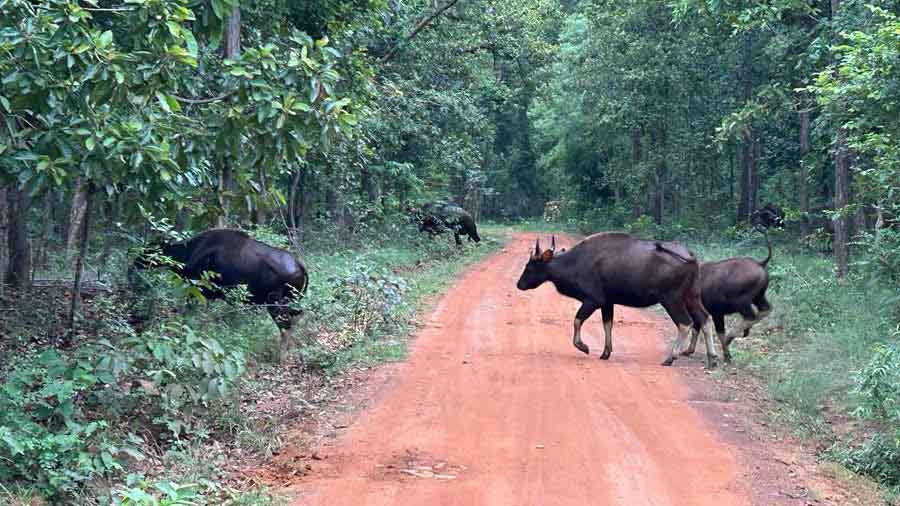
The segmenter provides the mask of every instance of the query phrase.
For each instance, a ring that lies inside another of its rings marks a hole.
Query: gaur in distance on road
[[[601,310],[605,336],[605,344],[601,359],[608,359],[612,352],[612,330],[615,304],[633,307],[647,307],[661,303],[677,327],[678,334],[663,365],[672,365],[693,323],[703,330],[707,345],[707,367],[715,367],[716,358],[712,338],[705,325],[709,315],[700,301],[699,266],[693,254],[680,243],[641,240],[624,233],[600,233],[588,237],[565,252],[555,253],[555,237],[549,250],[541,250],[539,239],[517,283],[518,290],[532,290],[550,280],[562,295],[579,300],[582,304],[574,319],[573,346],[586,354],[590,350],[581,340],[581,326],[597,309]]]

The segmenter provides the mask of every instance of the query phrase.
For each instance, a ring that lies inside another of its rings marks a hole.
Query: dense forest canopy
[[[153,215],[181,228],[198,229],[214,224],[272,223],[298,232],[326,224],[352,230],[375,227],[412,200],[444,197],[489,218],[538,216],[550,200],[571,219],[621,226],[647,216],[655,223],[715,229],[747,221],[764,203],[777,203],[804,237],[821,228],[833,242],[843,274],[848,241],[889,219],[897,177],[897,3],[892,1],[660,2],[453,0],[438,1],[326,0],[314,2],[129,2],[3,1],[0,161],[5,181],[3,205],[10,209],[10,280],[16,282],[25,271],[25,237],[64,235],[71,250],[86,206],[117,223],[138,224]]]

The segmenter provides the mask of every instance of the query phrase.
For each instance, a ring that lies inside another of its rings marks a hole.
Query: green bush
[[[115,443],[109,432],[109,424],[95,411],[101,407],[96,396],[99,387],[103,382],[95,360],[97,348],[85,347],[68,358],[55,351],[47,351],[41,354],[30,364],[14,370],[0,388],[0,459],[6,464],[0,467],[0,481],[9,482],[22,480],[32,483],[52,497],[59,497],[73,492],[86,482],[97,476],[121,470],[120,458],[127,454],[140,459],[139,452],[127,444]]]
[[[854,471],[871,477],[881,483],[894,488],[900,487],[900,344],[892,343],[877,345],[870,360],[855,376],[854,392],[858,400],[858,408],[854,411],[857,416],[877,422],[884,430],[871,436],[859,447],[845,448],[836,452],[837,459]]]
[[[896,434],[875,434],[859,447],[853,448],[842,448],[833,452],[833,457],[844,466],[859,474],[867,476],[886,486],[896,489],[900,486],[900,440]]]
[[[154,422],[163,426],[177,439],[186,431],[192,430],[207,411],[210,403],[226,398],[235,384],[239,381],[246,367],[246,356],[242,349],[226,349],[218,339],[202,333],[185,324],[178,322],[168,322],[158,328],[124,340],[115,352],[105,354],[100,360],[101,367],[119,373],[119,378],[140,386],[137,390],[130,390],[127,396],[137,395]]]

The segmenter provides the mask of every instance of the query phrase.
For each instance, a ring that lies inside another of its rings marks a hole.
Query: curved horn
[[[536,241],[534,255],[536,257],[541,255],[542,251],[540,246],[540,242],[539,237]]]
[[[556,249],[555,236],[552,236],[551,239],[551,251],[555,252]]]

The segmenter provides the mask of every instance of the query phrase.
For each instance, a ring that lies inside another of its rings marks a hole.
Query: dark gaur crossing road
[[[619,307],[616,313],[616,350],[609,361],[599,360],[604,334],[599,317],[585,324],[582,336],[592,350],[589,357],[572,348],[571,325],[578,302],[558,295],[549,283],[527,293],[516,290],[516,283],[537,236],[519,233],[502,252],[471,268],[434,308],[412,346],[410,355],[377,395],[375,405],[363,413],[335,443],[317,449],[325,458],[298,487],[295,505],[564,506],[734,506],[750,504],[734,454],[689,402],[691,392],[676,369],[658,365],[675,331],[670,320],[648,311]],[[558,237],[559,247],[570,247],[572,242]]]

